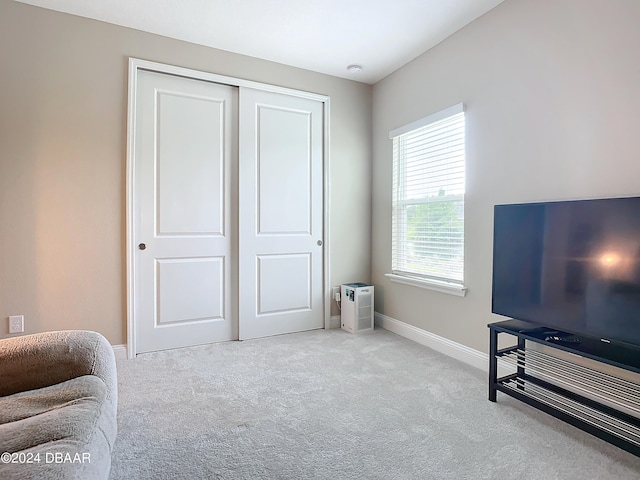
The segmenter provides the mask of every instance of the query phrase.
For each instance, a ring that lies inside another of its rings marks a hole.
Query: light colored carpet
[[[498,404],[487,401],[487,374],[380,328],[372,333],[356,336],[340,330],[322,330],[242,342],[233,342],[153,353],[118,362],[119,386],[118,436],[114,450],[111,479],[439,479],[562,479],[637,480],[640,476],[640,459],[498,392]]]

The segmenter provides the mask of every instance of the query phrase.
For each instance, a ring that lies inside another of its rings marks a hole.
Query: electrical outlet
[[[24,315],[9,316],[9,334],[18,333],[24,333]]]
[[[332,287],[332,297],[334,301],[339,302],[340,302],[340,287]]]

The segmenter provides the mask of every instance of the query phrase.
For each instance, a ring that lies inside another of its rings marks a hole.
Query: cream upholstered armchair
[[[0,340],[0,456],[0,479],[42,479],[46,478],[83,479],[108,479],[111,463],[111,454],[116,435],[117,383],[115,360],[112,348],[103,336],[95,332],[74,330],[42,333]]]

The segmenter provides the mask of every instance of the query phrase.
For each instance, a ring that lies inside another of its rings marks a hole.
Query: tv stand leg
[[[525,367],[524,365],[525,359],[518,354],[518,362],[519,366],[517,368],[517,372],[518,378],[523,378],[525,373]],[[524,352],[525,350],[525,344],[526,340],[523,338],[518,336],[518,343],[517,341],[518,350]],[[523,385],[519,385],[517,389],[523,390],[525,389]],[[521,361],[523,366],[520,367]]]
[[[497,354],[498,332],[491,327],[490,332],[489,373],[489,392],[488,399],[492,402],[496,402],[497,398],[497,392],[496,388],[497,380]]]

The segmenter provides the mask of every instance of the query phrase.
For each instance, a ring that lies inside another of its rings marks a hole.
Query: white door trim
[[[329,283],[330,277],[330,237],[329,233],[330,205],[329,136],[330,98],[325,95],[307,92],[221,75],[138,59],[129,57],[128,87],[127,142],[126,165],[126,276],[127,354],[128,358],[134,358],[136,354],[135,319],[135,253],[134,192],[134,170],[137,80],[139,70],[146,70],[240,87],[246,87],[321,101],[324,107],[324,125],[323,192],[323,243],[324,249],[323,266],[324,328],[330,329],[330,301],[329,294],[331,290]]]

